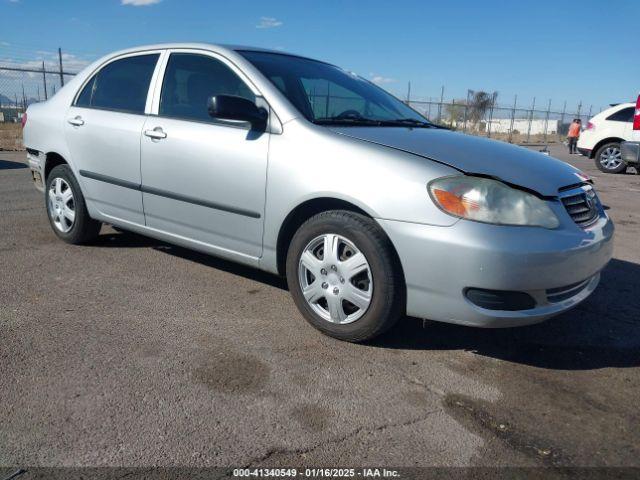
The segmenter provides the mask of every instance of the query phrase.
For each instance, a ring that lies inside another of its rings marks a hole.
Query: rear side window
[[[78,97],[75,105],[80,107],[95,108],[142,114],[144,111],[150,82],[159,54],[151,54],[124,58],[110,63],[103,68],[87,83]]]
[[[208,100],[211,96],[220,95],[232,95],[246,98],[255,102],[255,96],[246,84],[225,64],[214,58],[197,54],[173,53],[170,57],[167,65],[162,88],[158,115],[182,119],[210,122],[215,121],[208,115]]]
[[[634,107],[628,107],[620,110],[607,117],[607,120],[617,121],[624,122],[633,122],[634,112]]]

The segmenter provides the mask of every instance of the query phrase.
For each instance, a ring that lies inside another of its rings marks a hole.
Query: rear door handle
[[[85,122],[84,121],[80,116],[76,116],[75,118],[68,119],[68,123],[74,126],[80,126],[84,125]]]
[[[145,130],[144,134],[148,137],[152,138],[153,139],[163,139],[167,137],[167,134],[163,131],[161,127],[157,127],[152,130]]]

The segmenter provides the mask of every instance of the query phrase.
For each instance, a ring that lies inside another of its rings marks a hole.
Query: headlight
[[[546,202],[531,194],[511,187],[501,182],[480,177],[466,176],[442,177],[432,181],[428,185],[429,194],[436,205],[446,213],[458,217],[481,222],[503,225],[515,225],[538,226],[552,229],[559,226],[559,221]]]

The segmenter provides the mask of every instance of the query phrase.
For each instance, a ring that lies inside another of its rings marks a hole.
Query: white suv
[[[626,162],[622,159],[620,145],[624,141],[632,140],[632,131],[635,103],[622,103],[605,110],[596,115],[589,120],[585,129],[580,136],[577,146],[580,153],[595,160],[596,166],[605,173],[617,173],[624,172],[627,166]]]

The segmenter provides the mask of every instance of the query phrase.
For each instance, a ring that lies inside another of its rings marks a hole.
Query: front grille
[[[594,223],[598,218],[599,214],[597,197],[592,187],[588,186],[580,189],[579,193],[572,193],[562,198],[562,202],[567,211],[576,224],[584,228]]]

